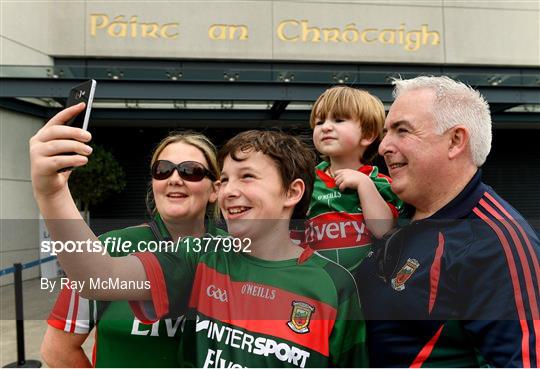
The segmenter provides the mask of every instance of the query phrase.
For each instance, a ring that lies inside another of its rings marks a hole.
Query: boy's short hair
[[[238,156],[239,153],[260,152],[269,157],[273,160],[280,174],[284,190],[287,190],[292,182],[297,179],[302,179],[305,185],[305,191],[300,201],[296,205],[292,215],[292,220],[305,219],[310,203],[313,189],[316,159],[315,153],[309,149],[307,145],[291,135],[276,131],[249,130],[241,133],[230,139],[220,150],[218,156],[218,161],[222,169],[224,161],[228,155],[235,161],[241,161],[246,159]]]
[[[316,101],[311,112],[310,121],[310,125],[313,130],[318,121],[323,121],[330,115],[335,118],[350,119],[359,122],[362,130],[362,138],[368,138],[375,137],[373,143],[368,146],[361,159],[362,163],[369,163],[375,158],[382,136],[385,118],[385,111],[384,106],[380,99],[366,91],[346,86],[335,86],[322,93]]]

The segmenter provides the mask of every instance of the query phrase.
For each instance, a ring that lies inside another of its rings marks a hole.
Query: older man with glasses
[[[540,320],[539,316],[540,270],[539,264],[540,244],[538,237],[521,215],[481,180],[481,169],[491,148],[491,120],[488,104],[478,91],[447,77],[420,77],[410,80],[395,80],[395,99],[385,122],[386,134],[378,150],[384,157],[393,180],[392,189],[403,200],[414,208],[412,219],[386,236],[363,263],[357,275],[363,309],[368,322],[368,337],[371,365],[378,367],[411,366],[464,367],[488,365],[498,367],[538,367],[540,363]]]

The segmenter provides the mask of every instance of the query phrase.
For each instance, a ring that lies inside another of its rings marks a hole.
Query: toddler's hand
[[[340,191],[343,191],[347,188],[354,189],[358,189],[362,182],[369,179],[369,177],[363,173],[355,170],[349,169],[342,169],[334,172],[335,177],[334,178],[335,182],[338,187]]]

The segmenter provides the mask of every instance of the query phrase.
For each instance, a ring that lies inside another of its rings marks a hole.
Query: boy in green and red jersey
[[[378,145],[381,139],[385,116],[384,106],[379,99],[365,91],[343,86],[338,86],[327,90],[315,102],[310,119],[310,124],[313,129],[313,140],[316,148],[325,160],[317,166],[315,180],[304,241],[325,256],[354,272],[371,248],[372,236],[379,238],[391,229],[403,204],[391,190],[389,177],[381,174],[376,166],[368,165],[377,153]]]
[[[200,367],[361,367],[367,365],[365,354],[365,329],[354,279],[344,268],[314,252],[309,247],[304,249],[292,243],[288,236],[290,217],[304,217],[308,206],[313,178],[314,155],[295,138],[274,132],[248,131],[237,136],[228,142],[220,153],[220,160],[223,165],[218,201],[226,219],[230,234],[242,240],[250,240],[250,252],[214,252],[214,245],[206,252],[192,252],[200,247],[198,239],[186,239],[183,245],[189,251],[173,254],[136,254],[144,266],[146,275],[152,286],[152,305],[146,302],[132,303],[135,315],[144,322],[151,322],[173,311],[187,312],[183,335],[180,361],[182,365]],[[191,297],[184,292],[191,289]]]

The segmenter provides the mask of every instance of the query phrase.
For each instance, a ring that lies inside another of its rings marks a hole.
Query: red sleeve
[[[399,217],[399,213],[398,210],[395,205],[389,202],[387,202],[387,204],[390,209],[392,213],[393,217],[397,219]]]
[[[134,253],[133,255],[137,257],[142,262],[147,278],[150,283],[152,301],[130,301],[129,303],[134,314],[143,324],[151,324],[169,313],[169,303],[168,294],[162,268],[158,260],[154,254],[146,252],[142,253]]]
[[[56,302],[48,318],[47,323],[54,328],[70,333],[87,334],[91,331],[95,323],[95,316],[93,313],[95,310],[95,302],[82,297],[75,291],[64,287],[60,292]]]

